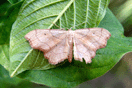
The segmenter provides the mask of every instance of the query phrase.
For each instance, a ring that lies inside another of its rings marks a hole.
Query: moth
[[[110,37],[111,36],[110,32],[105,29],[101,28],[86,28],[84,29],[79,29],[74,31],[70,29],[68,31],[64,30],[55,29],[49,30],[51,29],[38,29],[31,31],[25,35],[25,38],[29,41],[30,45],[33,49],[37,49],[43,52],[46,59],[48,59],[49,63],[55,65],[65,60],[66,59],[68,59],[69,62],[72,62],[73,52],[74,54],[74,59],[82,62],[84,58],[86,64],[89,63],[93,62],[90,60],[95,57],[97,48],[98,49],[106,47],[107,41]]]

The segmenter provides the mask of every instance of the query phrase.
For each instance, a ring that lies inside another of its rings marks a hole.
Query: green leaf
[[[131,16],[127,18],[123,23],[122,21],[122,24],[125,30],[125,34],[124,32],[125,36],[127,36],[132,37],[132,13]]]
[[[0,65],[0,88],[24,88],[22,87],[27,88],[32,88],[33,83],[26,81],[16,77],[10,78],[9,74],[10,73],[6,70]],[[21,86],[21,84],[22,84],[22,85]]]
[[[15,4],[9,8],[9,9],[6,13],[3,19],[1,20],[0,25],[0,30],[1,28],[0,33],[0,64],[4,66],[8,71],[9,69],[9,41],[10,33],[12,25],[16,19],[16,18],[18,14],[19,9],[22,3],[22,2]]]
[[[3,17],[8,9],[9,9],[10,5],[10,3],[6,1],[3,3],[3,1],[0,1],[0,22],[2,18],[3,20]],[[2,3],[2,4],[1,5],[1,3]]]
[[[123,28],[122,26],[116,18],[111,12],[109,9],[107,9],[107,13],[105,17],[101,22],[99,26],[100,27],[107,28],[105,29],[109,30],[112,36],[111,37],[108,41],[107,47],[97,50],[96,57],[93,59],[91,64],[87,64],[77,61],[73,61],[72,63],[68,64],[67,63],[61,66],[57,67],[53,69],[45,70],[41,71],[35,70],[26,71],[18,75],[20,77],[24,79],[26,79],[36,83],[46,85],[52,87],[66,87],[68,88],[76,86],[84,82],[101,76],[111,69],[121,58],[125,53],[132,51],[132,38],[130,37],[128,38],[123,36]]]
[[[22,0],[8,0],[8,2],[10,2],[12,4],[19,3],[20,1],[24,1]]]
[[[73,26],[74,26],[74,30],[75,29],[82,28],[93,27],[98,26],[98,25],[104,16],[105,14],[106,8],[109,2],[109,0],[64,0],[40,0],[42,1],[36,0],[38,1],[32,0],[26,0],[21,8],[19,15],[17,19],[13,25],[11,33],[10,42],[10,72],[11,76],[17,75],[18,74],[26,70],[32,69],[43,70],[49,69],[57,66],[50,65],[47,60],[48,59],[44,59],[43,53],[37,50],[33,50],[30,46],[29,44],[24,37],[29,31],[36,29],[49,29],[56,28],[54,25],[54,23],[58,25],[62,28],[69,28]],[[86,23],[76,27],[75,25],[82,23]]]
[[[4,66],[4,69],[5,67],[8,71],[9,69],[9,45],[7,45],[3,44],[5,45],[0,45],[0,64]]]

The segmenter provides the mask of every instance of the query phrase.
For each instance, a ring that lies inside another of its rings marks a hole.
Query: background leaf
[[[13,4],[17,3],[21,1],[25,1],[23,0],[7,0],[12,4]]]
[[[6,12],[9,8],[11,4],[9,2],[5,1],[4,2],[1,0],[0,3],[0,21],[2,21],[3,17],[4,16]]]
[[[10,78],[9,74],[10,73],[6,70],[0,65],[0,88],[24,88],[22,87],[27,88],[32,88],[33,87],[33,83],[26,81],[16,77]]]
[[[121,22],[124,28],[124,35],[126,36],[130,36],[128,37],[132,36],[132,3],[131,5],[132,1],[132,0],[111,0],[111,4],[110,2],[109,7],[118,20]]]
[[[96,56],[92,61],[94,61],[90,64],[86,64],[78,61],[74,61],[70,64],[68,65],[67,63],[61,66],[57,67],[53,69],[45,70],[41,71],[35,70],[26,71],[18,75],[20,77],[24,79],[26,79],[36,83],[47,85],[51,87],[69,87],[67,88],[73,87],[85,81],[93,79],[98,77],[104,74],[114,66],[121,58],[126,52],[128,52],[132,51],[132,38],[130,38],[124,37],[123,32],[123,28],[122,26],[112,13],[111,13],[109,9],[107,9],[107,13],[105,17],[101,22],[99,26],[107,29],[110,31],[112,36],[111,37],[108,41],[108,46],[107,44],[106,48],[100,49],[97,51]]]
[[[3,44],[5,45],[0,45],[0,64],[4,66],[4,69],[5,67],[8,71],[9,69],[9,45],[7,45]]]
[[[31,0],[26,0],[21,8],[19,15],[17,19],[13,25],[11,33],[10,42],[10,72],[11,76],[17,75],[18,74],[26,70],[32,69],[43,70],[55,67],[55,66],[49,64],[47,60],[48,59],[44,59],[43,53],[37,50],[33,50],[30,46],[29,44],[24,37],[29,31],[36,29],[47,29],[56,28],[53,23],[57,24],[58,25],[62,28],[69,28],[73,26],[74,26],[74,29],[84,28],[93,27],[97,27],[100,21],[101,21],[105,14],[106,8],[109,2],[109,0],[64,0],[43,0],[39,1]],[[85,23],[84,24],[77,26],[76,25],[81,23]]]
[[[12,5],[9,9],[4,16],[0,17],[2,18],[0,24],[0,30],[1,28],[0,33],[0,64],[4,66],[8,71],[9,69],[9,39],[12,25],[16,19],[16,18],[18,14],[19,9],[22,3],[23,2],[19,2],[19,3]]]

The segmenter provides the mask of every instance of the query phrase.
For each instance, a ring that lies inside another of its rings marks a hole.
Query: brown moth
[[[47,29],[38,29],[31,31],[27,34],[26,33],[25,38],[29,41],[30,45],[33,49],[38,49],[44,53],[44,57],[49,60],[49,63],[54,64],[54,65],[59,63],[65,60],[66,59],[68,59],[69,62],[72,62],[73,52],[74,49],[74,59],[82,62],[83,60],[84,59],[86,63],[90,63],[92,62],[91,59],[95,57],[97,48],[98,49],[106,47],[107,41],[110,37],[111,36],[110,32],[105,29],[101,28],[87,28],[85,29],[79,29],[74,31],[70,29],[68,31],[64,30],[54,29],[51,30]]]

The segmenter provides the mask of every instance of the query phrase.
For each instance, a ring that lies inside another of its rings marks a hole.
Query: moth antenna
[[[52,21],[52,25],[53,24],[61,30],[65,30],[54,23]]]
[[[81,23],[71,27],[70,29],[72,29],[74,27],[81,25],[85,23],[86,23],[88,22],[83,22]]]

